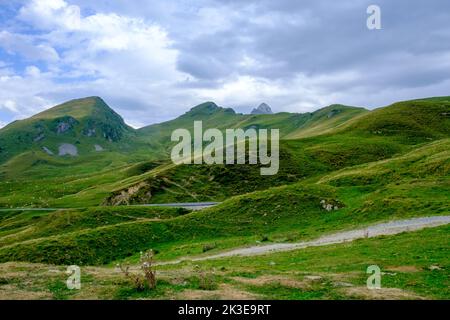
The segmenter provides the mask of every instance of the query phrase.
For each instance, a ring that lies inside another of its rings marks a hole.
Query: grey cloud
[[[432,54],[438,51],[450,51],[450,40],[448,33],[442,32],[449,29],[450,13],[450,3],[443,1],[436,1],[431,4],[418,1],[377,1],[382,9],[383,31],[369,31],[365,26],[367,15],[365,11],[370,1],[356,2],[340,2],[320,1],[263,1],[254,2],[254,6],[242,8],[242,1],[225,1],[237,10],[243,9],[241,15],[249,18],[247,22],[239,18],[236,27],[224,34],[212,34],[202,35],[192,42],[208,43],[211,46],[198,45],[186,46],[180,45],[180,67],[183,71],[188,72],[197,77],[212,78],[213,76],[224,77],[234,72],[243,71],[236,68],[237,60],[242,58],[244,53],[256,57],[261,57],[264,62],[263,66],[252,70],[246,69],[243,73],[271,79],[278,78],[289,78],[298,73],[313,75],[330,73],[341,70],[365,70],[370,63],[374,68],[395,67],[386,65],[385,57],[393,52],[409,52],[415,54]],[[315,23],[309,24],[289,25],[281,22],[274,28],[268,20],[266,25],[252,23],[252,17],[272,12],[284,13],[287,18],[296,12],[314,17]],[[193,61],[204,56],[215,64],[208,64],[207,72],[202,71],[204,66],[188,61]],[[251,38],[250,42],[242,43],[242,38]],[[228,39],[224,45],[219,45],[223,38]],[[406,80],[401,77],[395,77],[400,80]],[[438,79],[443,76],[437,73]]]
[[[147,2],[124,0],[110,1],[65,0],[71,4],[79,5],[83,16],[99,12],[110,13],[141,19],[150,25],[154,23],[165,30],[176,53],[173,71],[181,73],[169,77],[166,72],[173,67],[161,68],[150,62],[153,53],[127,56],[130,61],[126,61],[123,53],[102,54],[95,58],[85,55],[83,43],[72,49],[70,43],[80,41],[75,35],[67,37],[67,47],[56,48],[62,60],[80,72],[95,71],[105,75],[103,82],[59,84],[56,78],[57,90],[37,91],[49,101],[61,101],[66,98],[87,95],[101,95],[127,119],[136,122],[156,122],[175,117],[203,99],[214,100],[223,105],[233,107],[240,111],[248,111],[264,100],[278,111],[303,111],[334,102],[367,106],[377,106],[419,95],[449,95],[450,69],[450,2],[446,0],[423,1],[417,0],[342,0],[338,1],[322,0],[253,0],[164,0]],[[46,57],[44,50],[38,51],[37,43],[45,44],[58,36],[57,31],[35,38],[3,45],[6,49],[19,51],[18,42],[22,47],[21,51],[25,56]],[[366,28],[367,5],[377,3],[382,9],[382,30],[370,31]],[[243,77],[265,84],[261,88],[248,85],[248,95],[243,97],[226,87]],[[12,35],[18,27],[6,28]],[[276,89],[264,90],[266,84]]]
[[[431,66],[415,66],[406,71],[402,69],[402,64],[414,65],[415,55],[432,55],[438,52],[450,52],[450,3],[445,0],[428,1],[380,0],[375,2],[381,7],[383,30],[370,32],[366,27],[366,7],[374,2],[366,0],[356,2],[348,0],[340,1],[313,0],[301,1],[284,0],[274,1],[269,0],[249,1],[235,0],[213,1],[173,1],[155,2],[153,6],[138,7],[131,2],[119,2],[118,8],[127,12],[149,18],[159,23],[168,30],[179,53],[177,68],[197,79],[196,86],[202,83],[208,88],[223,82],[228,78],[237,75],[245,75],[274,80],[278,79],[289,80],[299,74],[317,76],[353,70],[362,73],[380,70],[386,71],[388,78],[384,78],[384,83],[406,87],[444,80],[447,68],[440,72]],[[200,21],[199,10],[207,7],[216,8],[228,22],[222,31],[212,32],[208,28],[213,21]],[[412,54],[402,63],[393,66],[388,59],[391,54],[404,52]],[[251,57],[257,63],[253,66],[241,66],[244,57]],[[366,76],[367,86],[373,81],[376,86],[378,81],[370,76]],[[395,69],[406,75],[396,74]]]

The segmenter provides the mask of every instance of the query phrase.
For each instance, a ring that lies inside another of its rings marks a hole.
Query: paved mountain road
[[[193,202],[191,203],[175,203],[153,204],[146,204],[130,205],[133,206],[158,207],[180,207],[195,210],[199,210],[210,207],[220,204],[220,202]],[[66,210],[73,209],[71,208],[38,208],[26,207],[24,208],[0,208],[0,212],[17,211],[49,211]],[[72,208],[74,209],[81,209],[83,208]]]

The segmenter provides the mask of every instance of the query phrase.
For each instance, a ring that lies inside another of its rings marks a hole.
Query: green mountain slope
[[[64,154],[75,156],[123,147],[120,143],[126,138],[134,136],[134,130],[125,124],[122,118],[109,107],[101,98],[93,97],[70,101],[47,110],[27,119],[13,122],[0,130],[0,163],[4,162],[23,152],[32,152],[56,156]],[[66,144],[67,151],[63,151]]]
[[[48,110],[29,119],[14,123],[0,130],[1,154],[5,162],[0,165],[0,207],[39,206],[76,207],[102,204],[153,203],[184,201],[224,200],[229,197],[281,185],[294,183],[350,166],[385,159],[408,152],[420,144],[449,136],[449,103],[446,97],[406,101],[369,112],[361,108],[334,105],[306,114],[279,113],[270,115],[245,115],[235,113],[232,109],[219,107],[211,102],[201,104],[174,120],[136,130],[129,128],[101,99],[93,97],[69,102]],[[171,147],[170,136],[173,130],[179,128],[192,129],[194,120],[203,120],[204,128],[279,128],[281,132],[280,170],[278,175],[262,177],[259,173],[259,167],[251,165],[227,166],[216,165],[212,166],[193,165],[173,166],[168,158]],[[42,147],[57,151],[62,142],[77,146],[78,156],[62,156],[47,154]],[[101,152],[95,151],[96,143],[106,149]],[[42,132],[44,137],[38,141],[34,141]],[[22,139],[27,143],[19,144],[17,139]],[[61,121],[70,127],[61,126]]]
[[[262,238],[278,242],[310,239],[324,233],[348,229],[356,226],[361,227],[377,221],[420,216],[450,214],[450,186],[449,182],[450,166],[450,139],[444,139],[418,148],[404,155],[390,159],[366,164],[325,175],[320,178],[232,197],[215,207],[179,216],[176,212],[160,213],[162,220],[139,220],[134,217],[150,217],[159,211],[153,208],[153,213],[145,213],[146,208],[137,209],[133,207],[113,208],[97,211],[98,219],[90,219],[81,212],[67,211],[56,212],[52,219],[58,225],[72,218],[71,231],[56,234],[43,227],[48,222],[48,218],[40,216],[26,220],[21,212],[13,213],[0,223],[0,243],[5,243],[0,249],[0,261],[27,261],[63,264],[104,264],[136,254],[141,250],[152,248],[164,252],[159,258],[171,258],[189,253],[201,253],[204,245],[213,242],[215,249],[223,249],[231,246],[247,244]],[[333,205],[331,212],[323,206],[323,202]],[[33,226],[40,226],[42,232],[33,231]],[[17,241],[9,242],[12,232]],[[126,219],[122,216],[130,216],[135,218]]]
[[[320,135],[328,133],[334,129],[338,128],[349,120],[363,114],[369,113],[366,109],[362,108],[339,105],[330,105],[330,106],[320,109],[309,114],[309,118],[298,129],[294,130],[285,136],[286,139],[296,139]]]
[[[450,103],[444,98],[435,99],[406,101],[368,112],[363,109],[336,105],[321,109],[311,114],[284,114],[248,116],[238,124],[243,127],[275,127],[279,126],[290,134],[285,134],[280,146],[280,172],[275,176],[260,176],[258,166],[248,165],[196,165],[164,166],[154,171],[144,172],[122,182],[106,200],[105,204],[156,203],[194,201],[221,201],[231,196],[291,183],[346,167],[389,158],[408,151],[420,144],[450,136]],[[209,110],[212,114],[225,111],[215,106]],[[191,125],[190,113],[180,118]],[[181,124],[181,119],[175,119],[170,125]],[[236,115],[230,112],[230,123]],[[292,139],[297,136],[302,138]]]
[[[450,97],[443,97],[439,98],[435,98],[398,102],[386,107],[377,109],[369,113],[353,119],[344,124],[343,126],[333,132],[349,132],[367,135],[378,135],[387,137],[396,136],[400,136],[406,140],[410,140],[412,143],[448,137],[450,134]]]
[[[365,109],[340,105],[333,105],[323,108],[312,113],[292,113],[284,112],[272,114],[242,114],[236,113],[232,108],[223,108],[218,106],[212,102],[206,102],[191,109],[183,115],[173,120],[158,124],[152,125],[139,129],[138,131],[142,139],[150,139],[159,141],[163,145],[171,145],[170,141],[170,137],[173,130],[180,128],[189,129],[192,133],[194,121],[203,121],[203,125],[204,129],[215,128],[222,130],[236,128],[248,129],[249,128],[262,129],[279,128],[281,138],[293,138],[319,135],[325,133],[325,131],[331,129],[360,114],[367,112]]]

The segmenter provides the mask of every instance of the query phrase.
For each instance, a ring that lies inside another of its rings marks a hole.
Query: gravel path
[[[267,245],[262,245],[236,249],[213,255],[193,258],[183,258],[171,261],[156,263],[160,265],[177,264],[186,261],[198,261],[222,258],[234,256],[248,256],[259,255],[276,252],[287,251],[317,246],[322,246],[341,243],[348,242],[363,238],[370,238],[385,235],[391,235],[418,230],[429,227],[434,227],[444,225],[450,223],[450,216],[433,216],[429,217],[415,218],[403,220],[399,220],[383,223],[373,225],[366,228],[359,229],[327,235],[311,241],[294,243],[279,243]]]

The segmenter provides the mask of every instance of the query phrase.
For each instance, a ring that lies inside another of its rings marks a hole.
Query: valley
[[[174,120],[137,129],[132,128],[99,97],[91,97],[67,102],[28,119],[14,122],[0,130],[0,297],[29,297],[39,299],[200,299],[204,298],[271,299],[448,299],[450,233],[447,219],[450,212],[450,96],[399,102],[373,111],[341,105],[332,105],[310,113],[239,114],[230,108],[222,108],[211,102],[198,105]],[[176,128],[193,129],[193,121],[203,121],[205,128],[280,129],[280,157],[278,174],[271,176],[260,176],[260,165],[192,164],[174,164],[170,161],[171,133]],[[394,234],[382,233],[358,237],[351,242],[327,243],[323,246],[303,247],[299,245],[344,232],[365,230],[374,224],[442,216],[446,223],[419,230],[405,228]],[[155,252],[158,287],[137,292],[117,268],[117,264],[129,264],[138,272],[140,252],[151,249]],[[365,287],[367,265],[379,265],[384,272],[382,291],[374,292]],[[80,265],[82,272],[82,290],[65,289],[65,265]],[[293,249],[285,252],[262,251],[261,255],[236,257],[226,252],[265,247]],[[211,203],[215,205],[196,210],[180,203]]]

